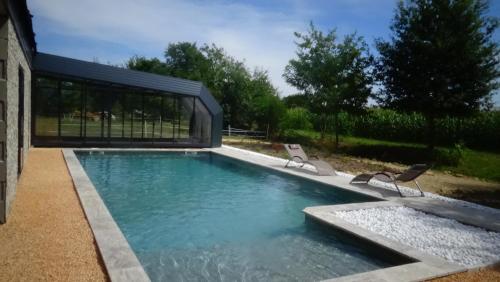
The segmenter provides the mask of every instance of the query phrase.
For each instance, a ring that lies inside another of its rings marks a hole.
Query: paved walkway
[[[17,193],[13,208],[7,223],[0,226],[0,281],[106,281],[107,277],[102,266],[101,260],[97,250],[91,230],[86,220],[75,191],[60,149],[53,149],[31,148],[29,155],[17,189]]]

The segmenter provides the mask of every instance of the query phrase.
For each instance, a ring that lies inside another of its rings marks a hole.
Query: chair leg
[[[401,192],[396,182],[397,181],[393,181],[394,186],[395,186],[398,191],[398,192],[400,195],[400,197],[405,197]]]
[[[414,181],[421,194],[421,197],[424,197],[424,193],[421,189],[417,181],[415,179]]]
[[[287,168],[291,160],[288,160],[288,161],[285,166],[285,168]]]

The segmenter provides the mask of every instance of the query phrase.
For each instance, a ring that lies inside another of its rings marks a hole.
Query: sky
[[[364,37],[373,50],[375,38],[389,38],[390,34],[389,28],[397,0],[215,0],[207,1],[195,0],[28,0],[28,6],[33,16],[33,23],[38,51],[85,60],[117,65],[121,65],[134,55],[162,58],[167,44],[182,41],[195,42],[200,45],[213,43],[224,48],[229,55],[244,61],[251,69],[260,68],[268,71],[274,86],[278,88],[281,97],[299,92],[286,83],[282,76],[285,66],[295,55],[296,47],[293,33],[306,31],[310,21],[325,32],[335,28],[340,36],[354,32]],[[490,7],[490,14],[500,17],[500,0],[492,0]],[[494,96],[495,105],[500,106],[500,93]],[[495,40],[500,42],[500,31],[496,31]]]

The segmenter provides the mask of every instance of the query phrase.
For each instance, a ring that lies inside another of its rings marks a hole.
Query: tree
[[[177,77],[205,82],[209,67],[209,62],[202,52],[196,45],[196,43],[184,42],[174,43],[169,44],[165,52],[166,64],[170,75]]]
[[[281,129],[284,130],[294,129],[303,130],[309,130],[313,128],[312,124],[310,120],[310,114],[308,110],[304,108],[298,107],[287,109],[287,110],[280,124]]]
[[[360,110],[366,105],[367,99],[371,93],[371,77],[367,74],[373,58],[368,54],[368,47],[362,38],[354,34],[345,36],[343,42],[337,44],[337,37],[334,29],[325,35],[311,24],[307,34],[294,33],[298,40],[297,45],[297,58],[289,61],[284,74],[286,81],[300,90],[309,97],[311,110],[319,115],[321,120],[321,136],[323,137],[327,127],[327,111],[333,111],[335,132],[335,145],[338,146],[339,140],[339,131],[338,116],[341,111],[351,112]]]
[[[170,72],[166,64],[158,59],[156,58],[148,59],[144,57],[136,55],[129,59],[125,64],[127,68],[135,70],[149,72],[164,75],[168,75]]]
[[[391,28],[393,34],[389,41],[377,40],[376,46],[380,54],[376,66],[376,76],[383,86],[377,95],[378,102],[384,106],[400,110],[419,112],[426,116],[428,136],[428,149],[434,149],[435,123],[437,118],[448,116],[466,116],[482,108],[488,108],[491,104],[491,92],[498,87],[496,80],[499,76],[499,52],[498,43],[493,42],[492,35],[498,24],[498,20],[484,16],[489,4],[484,0],[411,0],[399,3]]]
[[[267,71],[256,69],[253,74],[250,84],[250,100],[251,118],[256,124],[258,129],[266,131],[266,136],[269,137],[274,136],[278,129],[281,119],[285,113],[285,106],[281,100],[275,87],[271,83]]]
[[[292,94],[294,95],[290,95],[283,98],[283,102],[287,108],[302,107],[309,109],[309,99],[307,95],[303,94]]]

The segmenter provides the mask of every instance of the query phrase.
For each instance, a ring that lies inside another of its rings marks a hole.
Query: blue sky
[[[28,5],[34,17],[33,22],[39,51],[92,61],[97,60],[103,63],[122,64],[133,55],[163,58],[163,52],[169,42],[187,41],[201,43],[214,43],[223,48],[231,55],[246,62],[251,68],[257,67],[268,70],[273,83],[279,90],[282,96],[296,93],[295,89],[289,86],[281,77],[284,68],[290,58],[294,57],[295,48],[293,32],[306,30],[311,19],[322,31],[337,28],[338,34],[342,35],[356,31],[373,47],[374,38],[389,38],[389,27],[397,0],[269,0],[243,1],[215,0],[211,1],[189,0],[28,0]],[[491,1],[490,14],[500,17],[500,1]],[[495,40],[500,41],[500,30],[495,33]],[[500,95],[495,95],[495,102],[500,106]]]

